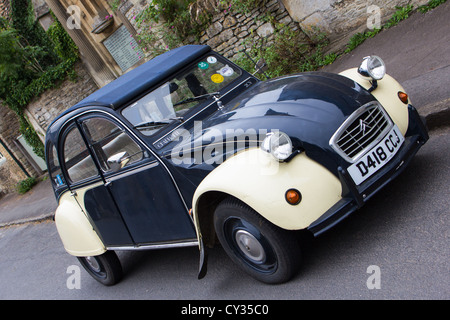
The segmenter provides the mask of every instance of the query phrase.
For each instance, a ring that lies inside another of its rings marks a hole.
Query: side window
[[[64,164],[68,174],[68,178],[74,183],[93,177],[98,175],[98,171],[77,127],[72,127],[64,139]]]
[[[58,158],[57,153],[55,146],[51,143],[50,143],[48,147],[47,155],[48,169],[53,185],[57,188],[61,187],[61,186],[65,185],[65,183],[64,178],[62,174],[61,169]]]
[[[117,155],[120,155],[121,168],[127,167],[141,160],[144,156],[144,152],[138,144],[132,139],[128,135],[125,131],[113,122],[104,118],[96,117],[83,120],[83,130],[99,161],[101,167],[104,172],[108,172],[112,170],[108,161],[112,157],[118,159]]]

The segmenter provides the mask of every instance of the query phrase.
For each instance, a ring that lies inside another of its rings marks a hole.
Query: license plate
[[[356,184],[359,185],[380,169],[397,153],[404,141],[404,138],[399,129],[395,124],[390,132],[374,147],[355,163],[348,167],[348,172]]]

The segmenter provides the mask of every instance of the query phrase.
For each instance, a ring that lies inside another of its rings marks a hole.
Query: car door
[[[62,185],[67,184],[71,197],[66,198],[77,202],[81,209],[87,216],[105,246],[111,246],[132,245],[133,241],[117,207],[114,200],[109,191],[105,186],[101,173],[92,156],[92,154],[87,146],[76,122],[72,121],[62,132],[60,139],[60,160],[63,177],[59,173],[57,176],[57,183]]]
[[[80,118],[78,122],[100,171],[104,184],[91,190],[92,194],[84,199],[86,207],[89,213],[89,201],[95,201],[97,191],[101,193],[106,188],[113,200],[133,241],[136,245],[170,243],[196,240],[196,235],[192,220],[188,213],[188,209],[183,200],[167,167],[132,133],[126,129],[123,123],[104,114],[94,113]]]

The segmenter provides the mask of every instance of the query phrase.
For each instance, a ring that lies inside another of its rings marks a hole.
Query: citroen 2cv
[[[125,74],[97,91],[58,116],[49,127],[46,136],[46,159],[58,206],[55,215],[55,224],[66,251],[79,259],[84,268],[97,280],[106,285],[116,284],[122,277],[121,263],[114,251],[199,246],[200,258],[199,279],[206,274],[206,247],[218,240],[230,258],[254,278],[267,283],[283,283],[296,274],[301,262],[301,247],[297,236],[299,231],[318,236],[362,206],[378,191],[400,173],[428,138],[427,129],[401,85],[386,73],[383,60],[375,56],[365,57],[359,67],[336,74],[321,72],[302,73],[262,81],[205,46],[183,46],[163,54]]]

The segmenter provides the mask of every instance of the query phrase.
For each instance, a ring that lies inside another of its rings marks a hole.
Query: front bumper
[[[414,107],[410,105],[408,106],[409,120],[409,124],[408,129],[405,135],[405,142],[399,151],[391,161],[376,173],[370,179],[358,186],[354,183],[346,169],[338,167],[339,176],[342,186],[342,199],[311,224],[307,229],[312,232],[314,236],[318,236],[334,226],[353,212],[364,205],[369,199],[387,184],[398,176],[406,167],[420,148],[429,138],[427,129],[423,121]]]

